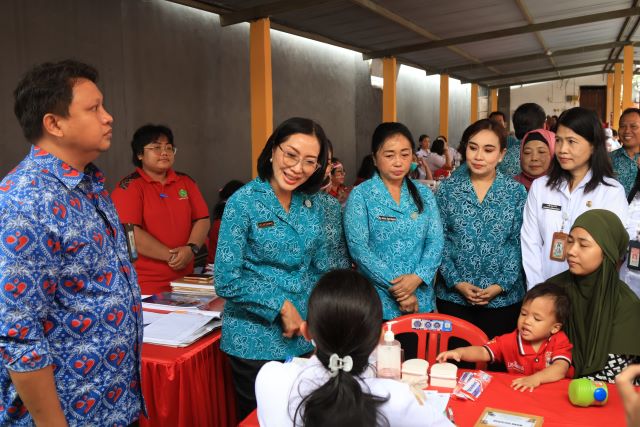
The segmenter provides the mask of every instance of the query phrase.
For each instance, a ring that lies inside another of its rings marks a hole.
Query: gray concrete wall
[[[249,25],[245,23],[222,28],[216,15],[161,0],[2,0],[0,4],[0,47],[4,61],[0,69],[0,128],[4,129],[0,143],[0,176],[4,176],[28,152],[29,144],[25,142],[13,113],[12,91],[23,73],[37,63],[73,58],[95,65],[101,73],[100,87],[105,95],[105,106],[115,119],[112,146],[96,163],[105,170],[110,188],[133,168],[130,162],[130,139],[136,128],[148,122],[168,124],[173,129],[179,150],[175,168],[186,172],[197,180],[210,206],[215,203],[218,189],[229,179],[250,179]],[[334,144],[336,155],[343,160],[348,172],[347,183],[354,179],[361,158],[369,152],[371,134],[381,118],[381,91],[370,85],[369,64],[357,53],[272,30],[274,125],[291,116],[307,116],[320,122]],[[421,71],[401,67],[398,79],[398,116],[417,137],[421,133],[437,134],[439,85],[437,76],[428,77]],[[468,89],[457,89],[452,83],[450,114],[456,128],[468,115]],[[449,135],[456,135],[453,126]]]

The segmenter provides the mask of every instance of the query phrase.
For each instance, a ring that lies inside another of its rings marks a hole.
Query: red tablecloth
[[[140,423],[142,427],[227,427],[235,426],[235,404],[232,378],[226,358],[219,348],[220,331],[216,331],[187,347],[176,348],[147,344],[143,344],[142,357],[142,389],[146,402],[149,418],[141,418]]]
[[[579,427],[600,426],[621,427],[625,426],[625,419],[623,406],[614,384],[608,384],[609,400],[605,406],[583,408],[575,407],[569,402],[567,393],[569,380],[564,380],[540,386],[532,392],[519,392],[510,388],[511,381],[519,376],[502,373],[490,372],[494,379],[476,402],[458,400],[452,397],[448,406],[454,411],[455,424],[459,427],[472,427],[486,407],[541,416],[544,418],[543,427]],[[250,416],[240,423],[238,427],[258,427],[257,413],[255,410]],[[443,392],[450,392],[450,389],[437,389]]]
[[[542,385],[531,392],[521,392],[511,389],[510,385],[513,379],[519,377],[511,374],[490,372],[493,378],[491,382],[477,402],[463,401],[451,398],[449,405],[454,413],[455,423],[460,427],[473,426],[480,416],[485,407],[493,408],[542,416],[544,418],[543,427],[550,427],[625,426],[625,417],[621,399],[614,384],[608,384],[609,400],[605,406],[581,408],[573,406],[568,399],[568,387],[570,380],[563,380],[556,382]]]

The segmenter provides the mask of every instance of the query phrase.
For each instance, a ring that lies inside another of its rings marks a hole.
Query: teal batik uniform
[[[437,200],[444,226],[445,242],[442,264],[440,268],[441,276],[436,286],[436,295],[440,299],[462,305],[469,306],[468,302],[454,287],[457,283],[468,282],[483,289],[493,284],[499,285],[505,290],[488,303],[488,307],[493,308],[509,306],[522,300],[524,295],[524,285],[521,260],[520,231],[523,219],[523,211],[527,196],[524,186],[498,171],[495,180],[480,204],[471,182],[468,169],[464,169],[442,182],[437,194]]]
[[[415,183],[423,202],[424,210],[420,215],[404,181],[399,205],[394,201],[379,175],[375,174],[371,179],[364,182],[353,189],[348,199],[344,216],[345,233],[350,254],[360,271],[374,284],[382,302],[384,319],[392,319],[404,314],[399,309],[399,305],[389,291],[391,281],[401,275],[415,273],[425,282],[419,286],[416,291],[420,312],[430,312],[435,308],[433,286],[434,275],[441,260],[443,244],[442,226],[435,199],[430,189],[419,183]]]
[[[614,151],[609,154],[612,164],[614,172],[614,176],[616,180],[621,183],[624,188],[627,198],[634,184],[638,170],[638,166],[636,162],[637,158],[637,155],[632,159],[623,147]]]
[[[517,175],[522,172],[521,168],[520,159],[520,140],[510,134],[507,138],[507,151],[502,161],[497,168],[500,172],[508,177],[512,177]]]
[[[323,273],[336,268],[346,268],[350,266],[343,235],[341,220],[341,209],[338,202],[298,192],[293,192],[289,213],[285,211],[276,197],[270,184],[257,178],[237,191],[227,202],[221,224],[215,264],[215,286],[217,294],[226,299],[223,317],[221,349],[228,354],[245,359],[260,360],[283,360],[290,356],[298,356],[309,352],[314,348],[303,337],[283,338],[279,312],[286,299],[294,305],[302,317],[306,319],[308,299],[312,288]]]

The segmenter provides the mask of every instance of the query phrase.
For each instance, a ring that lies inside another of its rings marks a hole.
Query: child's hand
[[[511,384],[511,387],[516,390],[520,390],[522,392],[527,390],[531,392],[534,388],[538,387],[541,383],[537,376],[531,375],[532,376],[523,377],[513,380]]]
[[[437,362],[442,363],[447,362],[447,360],[452,359],[456,361],[460,362],[461,358],[461,356],[459,352],[455,350],[449,350],[451,351],[446,351],[439,354],[436,359]]]

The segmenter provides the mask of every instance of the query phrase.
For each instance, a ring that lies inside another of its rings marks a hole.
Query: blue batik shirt
[[[520,154],[520,140],[510,134],[507,138],[507,151],[502,161],[497,168],[500,172],[508,177],[512,177],[521,173]]]
[[[442,182],[436,197],[444,227],[445,241],[442,263],[440,270],[442,278],[436,285],[436,294],[439,299],[463,305],[468,305],[467,300],[453,287],[460,282],[467,282],[484,289],[493,284],[499,285],[505,290],[488,303],[488,307],[493,308],[502,307],[514,304],[522,300],[524,295],[524,286],[521,260],[520,231],[523,219],[523,211],[527,196],[524,186],[499,172],[481,204],[471,183],[468,167]]]
[[[269,182],[256,178],[236,192],[227,202],[222,219],[215,261],[215,276],[216,292],[226,299],[223,316],[221,349],[231,355],[250,360],[283,360],[310,352],[314,348],[302,336],[283,338],[280,311],[286,299],[293,304],[303,319],[306,318],[308,300],[313,287],[323,273],[338,268],[348,268],[350,264],[344,242],[341,220],[341,208],[337,199],[316,194],[308,195],[297,191],[293,192],[289,212],[286,212],[278,200]]]
[[[379,175],[375,174],[372,178],[362,183],[353,189],[348,199],[344,216],[345,233],[350,254],[360,271],[374,284],[383,305],[383,319],[391,319],[407,313],[402,313],[397,302],[389,290],[392,281],[400,275],[416,274],[424,281],[416,290],[415,294],[418,300],[419,312],[429,312],[434,310],[435,306],[433,285],[434,277],[441,260],[443,245],[443,237],[442,226],[435,199],[430,189],[419,183],[415,183],[424,206],[423,212],[419,213],[404,181],[401,190],[400,204],[395,202]]]
[[[143,406],[140,385],[140,353],[142,342],[142,319],[140,313],[140,296],[135,272],[128,258],[125,240],[116,211],[104,187],[104,175],[91,163],[83,173],[37,147],[33,147],[25,159],[1,181],[0,188],[0,350],[4,366],[0,373],[0,425],[32,425],[33,421],[11,382],[9,371],[28,372],[53,366],[58,396],[69,426],[127,426],[138,419]]]
[[[633,159],[632,159],[623,147],[614,151],[609,154],[612,163],[615,179],[623,185],[627,198],[633,187],[638,170],[637,159],[639,155],[635,155]]]

